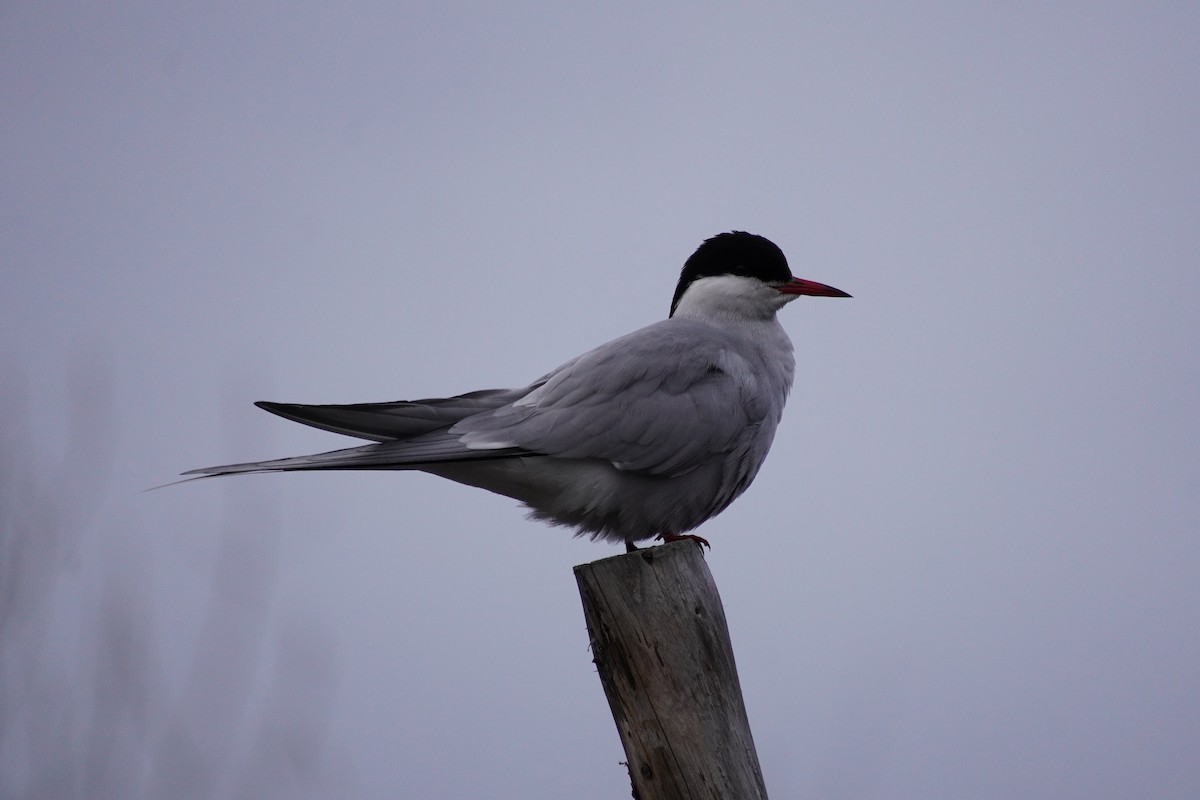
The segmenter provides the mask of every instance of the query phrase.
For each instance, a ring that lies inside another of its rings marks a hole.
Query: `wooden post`
[[[627,757],[634,798],[644,800],[764,800],[767,796],[744,705],[722,605],[714,582],[699,546],[684,540],[574,567],[595,663]]]

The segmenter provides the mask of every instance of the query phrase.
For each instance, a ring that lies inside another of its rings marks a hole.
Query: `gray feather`
[[[448,462],[460,462],[504,458],[529,454],[513,448],[485,450],[471,449],[461,443],[457,437],[439,433],[420,437],[410,441],[392,441],[304,456],[203,468],[182,473],[191,476],[212,476],[249,473],[318,470],[389,470],[418,469],[434,464]]]
[[[557,457],[606,460],[621,470],[673,477],[688,472],[716,454],[732,453],[747,430],[778,414],[778,408],[761,396],[754,381],[746,378],[752,367],[720,330],[710,325],[671,319],[593,350],[545,377],[544,383],[510,406],[466,417],[449,429],[473,447],[512,447]]]
[[[257,402],[258,407],[290,420],[333,432],[381,442],[414,437],[447,427],[467,416],[506,405],[529,391],[529,387],[521,389],[502,389],[482,390],[448,398],[342,405],[316,405]]]

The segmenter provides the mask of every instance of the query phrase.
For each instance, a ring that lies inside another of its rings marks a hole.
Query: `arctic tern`
[[[287,419],[376,443],[319,454],[191,470],[183,475],[203,477],[247,473],[317,470],[418,470],[511,497],[528,506],[534,519],[575,529],[575,534],[627,544],[653,538],[705,540],[686,534],[723,510],[750,486],[767,455],[793,381],[795,365],[792,345],[775,312],[800,296],[851,297],[847,292],[793,276],[781,249],[764,237],[736,230],[705,240],[683,266],[667,318],[593,349],[520,388],[482,390],[447,398],[346,405],[312,405],[260,402],[255,405]]]

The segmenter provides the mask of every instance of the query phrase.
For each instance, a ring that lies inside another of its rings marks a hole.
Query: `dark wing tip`
[[[299,411],[307,407],[302,404],[270,402],[271,401],[258,401],[253,404],[261,409],[293,421],[305,422],[304,420],[296,417],[295,414]]]

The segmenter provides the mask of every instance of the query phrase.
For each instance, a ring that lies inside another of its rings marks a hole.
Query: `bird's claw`
[[[707,540],[699,536],[692,534],[681,534],[662,533],[657,537],[665,543],[688,540],[695,542],[701,549],[707,548],[711,550],[711,545]]]

